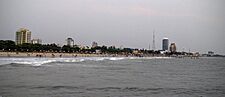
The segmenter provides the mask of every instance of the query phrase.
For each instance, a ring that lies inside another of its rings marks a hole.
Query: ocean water
[[[203,58],[195,59],[185,58],[181,59],[175,58],[169,58],[157,57],[153,58],[119,57],[93,57],[63,58],[11,58],[4,57],[6,58],[0,58],[0,96],[3,97],[225,97],[225,58]]]

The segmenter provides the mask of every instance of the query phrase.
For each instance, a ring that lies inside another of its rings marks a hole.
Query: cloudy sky
[[[56,43],[61,44],[65,43],[65,39],[68,37],[74,38],[76,44],[85,45],[91,45],[92,41],[96,41],[101,45],[114,45],[118,47],[146,48],[147,49],[152,42],[152,36],[153,30],[155,30],[156,40],[156,49],[161,49],[161,42],[163,37],[168,37],[170,42],[175,42],[179,51],[188,51],[189,49],[192,51],[197,51],[204,53],[211,50],[217,53],[225,54],[225,0],[0,0],[0,40],[7,40],[5,39],[15,40],[15,32],[20,28],[24,27],[32,31],[32,38],[38,38],[42,39],[44,43]]]

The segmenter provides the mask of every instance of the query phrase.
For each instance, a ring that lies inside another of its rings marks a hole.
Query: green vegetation
[[[14,51],[17,47],[14,41],[8,40],[0,40],[0,50],[7,51]]]
[[[120,54],[124,53],[126,54],[130,54],[132,53],[132,49],[128,48],[120,49],[113,46],[108,47],[103,45],[104,46],[98,46],[94,48],[88,48],[90,47],[82,48],[81,48],[77,46],[71,47],[67,45],[65,45],[61,47],[55,44],[35,44],[25,43],[20,45],[16,45],[14,41],[8,40],[0,40],[0,51],[8,51],[25,52],[58,52],[75,53],[73,52],[82,53],[97,53],[96,51],[100,51],[98,53],[103,53],[116,54]]]
[[[26,52],[59,52],[62,48],[58,46],[55,44],[49,44],[45,45],[39,44],[35,44],[25,43],[20,45],[16,45],[14,41],[8,40],[0,40],[0,51],[11,51]]]

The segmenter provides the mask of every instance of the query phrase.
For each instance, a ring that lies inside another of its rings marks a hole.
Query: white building
[[[32,39],[31,42],[33,44],[42,44],[42,40],[40,39]]]
[[[19,44],[27,43],[31,43],[31,31],[29,31],[29,30],[24,28],[20,28],[16,33],[16,42],[17,46]]]

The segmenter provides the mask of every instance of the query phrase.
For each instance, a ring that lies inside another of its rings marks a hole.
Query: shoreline
[[[60,57],[103,57],[114,56],[116,55],[102,54],[90,54],[74,53],[63,53],[47,52],[0,52],[0,57],[42,57],[53,58],[57,57],[55,58]],[[123,55],[118,55],[121,56]]]
[[[130,55],[122,54],[98,54],[92,53],[94,54],[80,53],[61,53],[55,52],[57,53],[53,52],[0,52],[0,57],[38,57],[42,58],[40,57],[46,58],[44,57],[49,58],[66,58],[70,57],[68,58],[83,57],[168,57],[170,56],[158,55],[145,55],[141,56],[133,55],[128,54]]]
[[[64,58],[67,57],[65,58],[70,57],[70,58],[77,57],[137,57],[139,56],[131,55],[127,55],[123,54],[125,55],[117,54],[98,54],[92,53],[94,54],[82,53],[66,53],[50,52],[0,52],[0,57],[41,57],[46,58],[44,57],[49,58],[62,58],[60,57]]]
[[[155,55],[149,54],[144,54],[140,56],[135,55],[131,54],[107,54],[109,53],[104,54],[92,53],[93,54],[85,53],[67,53],[51,52],[4,52],[0,51],[0,58],[3,57],[29,57],[46,58],[68,58],[85,57],[165,57],[182,58],[192,58],[196,59],[200,57],[204,57],[202,56],[170,56],[159,54],[153,54]]]

